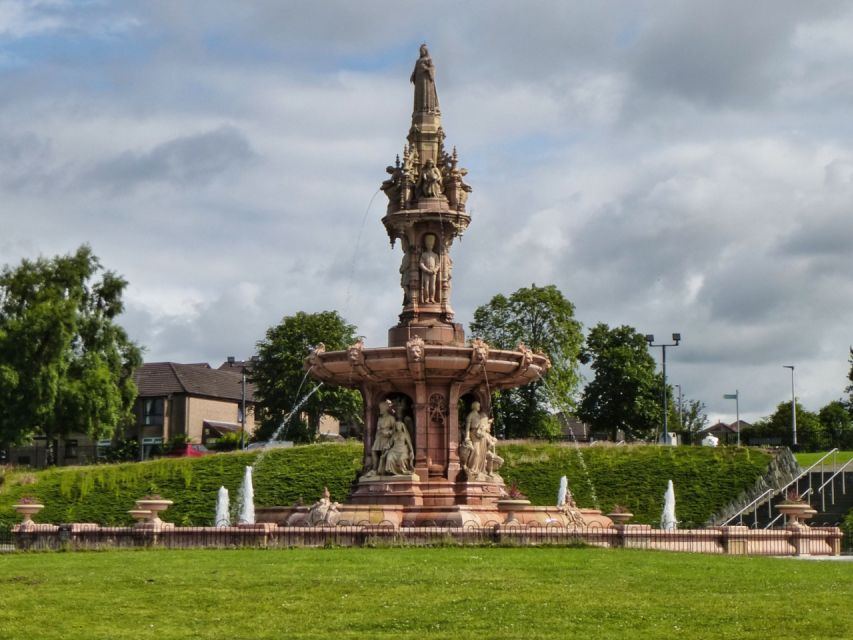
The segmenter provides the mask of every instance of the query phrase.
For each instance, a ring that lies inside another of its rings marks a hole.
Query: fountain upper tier
[[[372,385],[385,383],[401,391],[417,382],[428,380],[440,383],[459,383],[463,394],[468,390],[485,385],[490,390],[514,388],[536,380],[545,374],[551,363],[546,356],[534,353],[523,345],[516,351],[490,349],[482,340],[475,339],[470,347],[430,345],[415,337],[404,347],[364,348],[363,343],[358,342],[346,351],[325,352],[322,348],[314,351],[306,360],[306,367],[315,379],[345,387],[362,388],[365,383]]]

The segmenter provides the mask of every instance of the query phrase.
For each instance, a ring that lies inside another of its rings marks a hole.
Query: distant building
[[[138,439],[142,446],[141,459],[147,459],[169,440],[184,435],[194,442],[211,444],[228,432],[239,432],[242,426],[241,413],[243,386],[242,370],[250,368],[252,362],[235,362],[233,367],[226,363],[218,369],[212,369],[207,363],[183,364],[168,362],[144,363],[134,374],[139,393],[134,406],[135,423],[124,432],[125,439]],[[52,464],[63,465],[91,464],[103,459],[103,454],[114,444],[111,438],[94,442],[84,434],[71,434],[67,437],[50,441],[43,436],[35,436],[31,445],[10,448],[0,462],[39,468]],[[246,440],[255,430],[254,386],[246,382]]]
[[[751,425],[745,421],[742,420],[727,424],[720,421],[699,431],[695,440],[698,444],[707,435],[712,435],[719,439],[719,443],[723,445],[731,444],[736,446],[738,439],[738,432],[740,429],[741,438],[741,442],[745,444],[744,434]]]
[[[241,412],[243,393],[243,370],[248,367],[248,363],[231,366],[227,363],[218,369],[212,369],[207,363],[185,364],[170,362],[144,363],[134,374],[139,391],[135,407],[136,423],[127,433],[127,437],[137,437],[143,446],[143,458],[147,458],[153,448],[179,436],[185,436],[192,441],[207,445],[228,432],[239,432],[243,423]],[[255,430],[254,401],[255,386],[247,381],[245,385],[245,401],[246,405],[245,430],[247,439]]]

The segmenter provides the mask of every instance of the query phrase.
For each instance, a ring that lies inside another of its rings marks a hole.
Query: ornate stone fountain
[[[311,376],[326,383],[360,390],[365,408],[364,470],[347,504],[341,506],[338,522],[376,522],[382,520],[404,526],[431,523],[462,525],[504,521],[497,500],[507,497],[504,482],[498,472],[503,460],[496,454],[491,429],[491,392],[518,387],[540,378],[551,367],[547,357],[520,344],[512,351],[494,349],[477,337],[466,345],[462,324],[456,323],[451,303],[453,241],[464,233],[472,219],[464,206],[472,188],[464,182],[467,171],[460,167],[456,149],[447,151],[435,83],[435,68],[424,44],[410,79],[414,86],[414,107],[407,142],[381,186],[389,201],[383,221],[393,248],[398,240],[403,251],[399,272],[403,298],[399,322],[389,329],[387,348],[366,348],[361,340],[345,351],[327,352],[321,344],[306,358],[305,367]],[[514,509],[516,519],[526,514],[526,520],[564,521],[557,506]],[[288,522],[295,525],[305,518],[305,512],[290,514]]]

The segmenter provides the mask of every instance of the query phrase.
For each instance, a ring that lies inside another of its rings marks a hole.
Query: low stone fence
[[[265,548],[351,546],[432,546],[488,545],[531,546],[541,545],[586,546],[739,555],[839,555],[842,535],[838,527],[810,528],[751,529],[741,526],[718,527],[703,529],[661,530],[645,525],[619,525],[608,528],[591,527],[583,528],[556,526],[524,526],[494,523],[483,526],[452,526],[394,527],[389,523],[337,526],[283,527],[273,524],[242,525],[231,527],[144,527],[101,527],[97,525],[76,523],[64,525],[37,524],[13,527],[10,550],[88,550],[122,548]]]

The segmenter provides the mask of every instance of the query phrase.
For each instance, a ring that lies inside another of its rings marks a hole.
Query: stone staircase
[[[853,464],[824,464],[811,467],[807,471],[794,474],[783,481],[784,475],[791,472],[788,456],[777,457],[776,466],[755,489],[727,508],[708,524],[741,524],[753,528],[778,527],[784,525],[784,519],[776,508],[789,492],[795,491],[805,498],[818,513],[807,522],[812,526],[838,526],[853,507]]]

